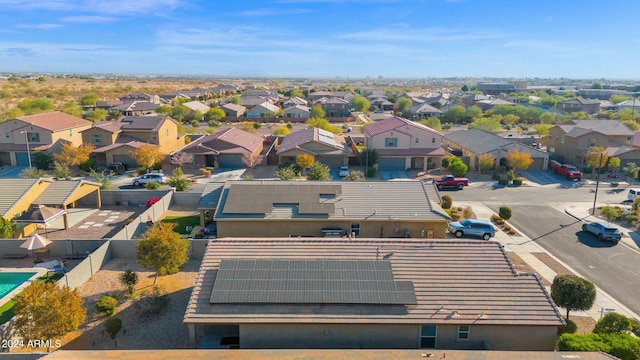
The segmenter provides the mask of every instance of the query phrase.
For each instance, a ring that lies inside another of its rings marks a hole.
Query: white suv
[[[132,180],[132,184],[135,186],[138,186],[146,184],[150,182],[157,182],[161,184],[163,184],[167,182],[167,176],[161,173],[149,173],[143,175],[139,177],[137,177]]]

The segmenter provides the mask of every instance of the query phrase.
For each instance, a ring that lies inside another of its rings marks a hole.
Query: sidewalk
[[[499,242],[505,247],[505,251],[515,253],[538,273],[544,279],[551,283],[557,274],[533,254],[538,253],[546,253],[576,275],[583,276],[549,253],[510,224],[509,225],[522,236],[511,236],[502,231],[497,231],[494,240]],[[640,319],[640,317],[632,311],[627,308],[601,289],[597,288],[597,294],[595,303],[591,309],[587,311],[580,311],[572,312],[572,315],[592,317],[596,321],[600,319],[603,314],[610,311],[614,311],[618,313],[631,318]],[[481,202],[458,202],[455,206],[471,206],[478,219],[485,220],[489,220],[491,215],[496,213]],[[585,209],[576,207],[570,210],[579,215],[581,209],[587,214]],[[640,235],[637,242],[630,240],[637,249],[636,243],[640,243]],[[550,293],[550,287],[546,287],[548,292]]]

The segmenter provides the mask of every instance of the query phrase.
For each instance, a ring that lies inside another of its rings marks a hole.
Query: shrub
[[[628,222],[629,223],[634,224],[638,221],[638,217],[637,215],[629,214],[624,216],[624,220]]]
[[[113,297],[108,295],[102,295],[96,303],[96,310],[101,313],[103,313],[109,316],[114,315],[118,300]]]
[[[212,175],[212,170],[205,168],[200,168],[199,170],[202,175],[206,177],[211,177]]]
[[[152,165],[152,169],[156,171],[158,171],[162,170],[162,164],[161,162],[157,162]]]
[[[640,197],[637,197],[633,202],[631,206],[634,211],[637,211],[639,206],[640,206]]]
[[[496,214],[492,214],[490,218],[492,221],[497,222],[499,220],[503,220]]]
[[[503,227],[504,232],[505,231],[507,231],[511,230],[511,227],[509,225],[505,224]]]
[[[610,185],[612,187],[616,187],[620,184],[617,182],[611,182]]]
[[[521,180],[523,179],[517,178],[512,181],[513,185],[517,186],[521,186],[523,181]]]
[[[473,218],[474,216],[472,209],[468,206],[462,210],[462,214],[463,218],[468,219]]]
[[[508,220],[511,218],[512,214],[512,210],[507,206],[501,206],[499,209],[499,215],[502,219],[507,220]]]
[[[461,215],[460,214],[456,212],[452,212],[451,215],[450,215],[453,221],[457,221],[461,219]]]
[[[498,184],[504,186],[508,185],[509,181],[509,180],[501,178],[498,180]]]
[[[610,313],[608,313],[597,322],[592,332],[599,334],[618,334],[623,333],[631,329],[631,322],[628,318],[623,315],[613,312]]]
[[[190,123],[191,126],[197,128],[201,125],[200,124],[198,120],[192,120]]]
[[[505,223],[504,219],[500,218],[496,220],[496,223],[499,225],[503,225]]]
[[[153,181],[152,181],[145,184],[145,188],[148,190],[158,190],[161,186],[161,184],[157,182]]]
[[[507,179],[510,183],[511,182],[516,178],[515,172],[512,170],[511,170],[507,172]]]
[[[106,320],[104,324],[105,330],[110,336],[112,340],[113,339],[114,339],[117,333],[121,330],[122,326],[122,320],[116,317],[114,317]]]
[[[138,276],[136,272],[130,269],[126,270],[120,274],[119,279],[122,285],[123,284],[127,289],[127,293],[132,294],[136,284],[138,283]]]
[[[577,330],[577,324],[568,318],[566,321],[566,325],[563,326],[558,328],[558,335],[567,334],[572,334],[576,332]]]
[[[508,232],[509,235],[516,235],[516,231],[514,229],[510,229]]]
[[[640,321],[639,321],[635,319],[630,319],[631,324],[630,325],[630,331],[636,336],[640,336]]]
[[[450,209],[452,205],[452,199],[450,195],[443,195],[441,205],[443,209]]]
[[[86,172],[90,172],[91,170],[95,170],[95,161],[91,159],[88,160],[84,162],[79,165],[80,169]]]
[[[582,172],[586,174],[591,174],[593,172],[593,168],[590,166],[585,166],[584,168],[583,166]]]
[[[366,176],[369,178],[371,178],[375,177],[377,172],[376,173],[376,168],[372,166],[371,166],[367,168],[367,172]]]
[[[492,174],[492,179],[497,181],[501,179],[501,178],[500,174],[499,174],[495,172],[493,173]]]

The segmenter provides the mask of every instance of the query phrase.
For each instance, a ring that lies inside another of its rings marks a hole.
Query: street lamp
[[[596,214],[595,213],[596,205],[596,201],[598,192],[600,177],[600,170],[603,164],[602,165],[603,155],[605,153],[601,152],[600,153],[600,157],[597,170],[597,178],[596,187],[594,195],[594,201],[592,211],[592,215]]]
[[[23,132],[25,135],[26,143],[28,158],[29,169],[31,169],[32,168],[30,150],[29,145],[28,132],[26,131],[20,131],[21,135]]]

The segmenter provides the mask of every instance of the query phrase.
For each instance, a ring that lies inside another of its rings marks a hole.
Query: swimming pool
[[[15,295],[16,290],[19,290],[19,288],[24,288],[31,279],[35,277],[39,273],[35,272],[8,272],[0,271],[0,306],[11,298],[10,294]]]

